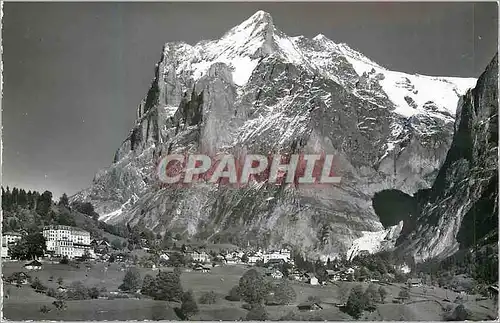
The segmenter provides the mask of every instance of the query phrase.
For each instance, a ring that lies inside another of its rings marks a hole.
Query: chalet
[[[100,240],[102,241],[99,241],[98,246],[101,247],[111,247],[111,245],[108,241],[104,240]]]
[[[323,309],[323,307],[317,302],[311,301],[307,301],[302,303],[301,303],[297,306],[300,311],[311,311]]]
[[[278,251],[273,251],[266,253],[263,254],[263,263],[267,263],[271,260],[281,259],[285,262],[290,262],[291,258],[291,252],[286,249],[282,249]]]
[[[115,262],[123,262],[125,259],[125,255],[121,254],[117,254],[119,255],[116,255],[115,260]]]
[[[298,281],[302,279],[303,275],[303,274],[297,271],[294,271],[290,272],[288,276],[291,280],[295,280]]]
[[[284,276],[282,272],[278,270],[276,270],[271,273],[271,277],[275,279],[282,279]]]
[[[161,259],[159,260],[168,261],[170,259],[169,255],[166,253],[162,253],[163,254],[160,254],[159,258]]]
[[[311,285],[318,285],[319,283],[319,281],[317,277],[312,273],[308,273],[306,274],[305,275],[306,281]]]
[[[205,263],[210,262],[211,258],[210,257],[205,251],[193,250],[189,252],[188,251],[188,255],[194,262],[198,262]]]
[[[331,270],[330,270],[326,269],[329,280],[333,281],[337,281],[341,280],[341,274],[339,271]]]
[[[282,259],[269,259],[265,264],[265,266],[269,268],[273,268],[278,267],[278,268],[285,264],[285,261]]]
[[[230,255],[228,256],[227,256],[225,260],[226,264],[236,264],[241,263],[241,258],[235,257],[231,255]]]
[[[25,268],[29,270],[41,270],[42,268],[42,263],[36,260],[33,261],[28,263],[24,265]]]
[[[109,242],[105,240],[99,240],[93,239],[90,244],[93,248],[96,253],[105,254],[109,253],[112,248]]]
[[[208,267],[203,266],[200,264],[198,265],[197,265],[192,269],[195,271],[206,273],[210,271],[210,268]]]
[[[16,272],[14,273],[6,279],[6,281],[11,283],[12,284],[16,284],[21,285],[28,284],[30,281],[31,277],[27,274],[23,272]]]
[[[492,285],[491,284],[488,288],[488,293],[490,297],[496,300],[497,298],[498,300],[498,293],[499,289],[498,284],[497,282],[496,284]]]
[[[422,280],[419,278],[412,278],[408,280],[408,283],[407,281],[409,287],[420,287],[422,284]]]
[[[253,265],[257,263],[259,261],[263,261],[263,256],[261,252],[256,252],[258,253],[254,253],[248,254],[248,263]]]

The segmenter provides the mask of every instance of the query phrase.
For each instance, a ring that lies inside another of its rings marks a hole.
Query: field
[[[36,293],[28,284],[18,288],[12,285],[4,285],[4,295],[8,294],[9,298],[4,298],[3,316],[11,320],[153,320],[157,319],[178,320],[173,308],[180,304],[146,299],[100,299],[80,301],[67,301],[67,310],[57,311],[52,304],[54,299],[42,294]],[[203,292],[214,291],[218,296],[216,304],[209,305],[199,304],[199,312],[192,320],[243,320],[248,312],[242,308],[243,302],[231,302],[224,298],[232,287],[236,285],[248,266],[234,266],[214,267],[210,273],[184,271],[180,277],[184,290],[192,290],[197,300]],[[341,302],[342,294],[359,283],[341,282],[324,286],[314,286],[297,282],[290,282],[297,295],[294,304],[283,306],[265,306],[271,320],[277,320],[285,316],[293,320],[353,320],[350,316],[342,312],[334,305]],[[384,285],[388,293],[385,304],[379,304],[375,312],[365,313],[363,320],[443,320],[443,314],[447,307],[454,307],[457,294],[438,288],[412,288],[410,292],[411,298],[406,304],[393,304],[392,300],[397,296],[402,286],[397,284]],[[28,273],[33,277],[38,277],[45,286],[57,288],[57,281],[60,276],[66,287],[75,281],[81,281],[88,287],[104,287],[109,291],[116,291],[122,280],[126,270],[123,264],[112,263],[105,272],[103,263],[94,263],[88,270],[84,264],[77,268],[67,265],[45,263],[42,270]],[[476,296],[470,295],[465,299],[465,306],[472,311],[474,320],[485,320],[495,317],[495,307],[492,300],[476,301]],[[306,300],[310,296],[320,297],[323,309],[309,312],[299,312],[296,305]],[[2,271],[5,277],[17,271],[25,271],[22,262],[4,262]],[[147,274],[156,275],[157,271],[150,269],[140,268],[142,278]],[[49,313],[42,313],[39,308],[44,305],[52,309]],[[171,270],[171,268],[160,268],[160,270]],[[52,282],[48,281],[52,275]]]

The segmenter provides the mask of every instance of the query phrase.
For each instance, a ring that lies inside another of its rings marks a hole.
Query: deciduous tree
[[[135,291],[140,288],[141,280],[140,273],[138,269],[134,267],[133,267],[129,269],[128,269],[124,277],[123,282],[119,287],[120,290],[127,291]]]
[[[239,283],[239,293],[244,301],[250,304],[255,304],[260,303],[264,300],[267,295],[269,291],[269,286],[262,275],[254,269],[250,269],[240,278]]]

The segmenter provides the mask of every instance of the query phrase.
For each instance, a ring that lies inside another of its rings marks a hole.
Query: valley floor
[[[59,311],[51,304],[55,299],[36,292],[28,285],[17,286],[4,283],[3,290],[4,299],[3,306],[3,318],[11,320],[179,320],[174,310],[179,304],[143,298],[137,299],[99,299],[72,301],[66,301],[67,309]],[[243,265],[214,267],[209,273],[204,273],[188,271],[182,272],[181,279],[184,290],[193,290],[197,300],[204,292],[215,291],[218,301],[212,305],[198,304],[199,312],[191,320],[244,320],[248,311],[242,308],[243,302],[233,302],[225,299],[231,288],[235,286],[248,267]],[[363,320],[443,320],[443,315],[447,309],[455,307],[456,293],[435,287],[427,287],[425,291],[422,287],[412,287],[410,293],[411,299],[404,304],[396,304],[392,302],[401,289],[402,284],[384,284],[388,294],[384,304],[379,304],[373,313],[364,312]],[[298,296],[292,304],[284,306],[265,306],[271,320],[278,320],[285,316],[298,320],[354,320],[350,316],[344,313],[335,305],[341,302],[341,283],[350,287],[365,283],[349,282],[338,282],[323,286],[312,286],[304,283],[290,282]],[[48,287],[57,288],[58,277],[62,278],[64,286],[69,286],[72,282],[80,281],[86,286],[104,288],[109,292],[117,290],[123,279],[125,272],[122,264],[116,263],[110,264],[105,272],[105,263],[93,263],[89,270],[84,266],[77,268],[67,265],[45,263],[42,270],[28,272],[32,278],[38,277],[41,282]],[[473,320],[488,320],[496,317],[496,308],[493,299],[477,300],[478,296],[470,295],[464,299],[464,305],[472,312]],[[317,296],[321,301],[322,310],[302,312],[297,309],[298,304],[307,300],[309,296]],[[4,262],[2,272],[5,278],[15,272],[24,271],[23,262]],[[142,277],[147,274],[156,275],[157,271],[140,267]],[[50,308],[50,312],[42,313],[39,309],[45,305]]]

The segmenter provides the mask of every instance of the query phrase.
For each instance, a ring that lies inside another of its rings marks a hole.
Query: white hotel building
[[[12,248],[16,243],[18,241],[22,238],[22,234],[15,232],[7,232],[2,234],[2,238],[1,257],[3,258],[7,258],[10,256],[9,253],[10,248]]]
[[[271,251],[263,254],[263,262],[266,263],[270,260],[274,260],[281,259],[285,262],[287,262],[287,263],[291,261],[291,252],[287,249],[282,249],[278,251]]]
[[[43,227],[43,235],[46,240],[47,251],[52,253],[56,256],[71,258],[80,257],[84,255],[86,251],[91,252],[90,239],[90,233],[86,231],[76,227],[57,225]]]

